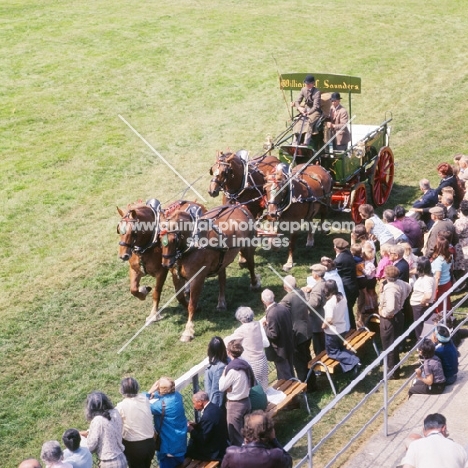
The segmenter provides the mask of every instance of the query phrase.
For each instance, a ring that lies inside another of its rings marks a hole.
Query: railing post
[[[387,438],[389,432],[388,429],[388,364],[387,360],[389,355],[385,355],[383,362],[383,366],[384,388],[384,393],[383,391],[384,399],[383,405],[384,409],[384,433]]]
[[[192,380],[193,394],[197,393],[199,390],[199,375],[197,374],[192,377]],[[199,421],[199,415],[198,411],[194,409],[194,421],[198,423]]]
[[[313,447],[312,432],[312,427],[308,430],[307,434],[308,444],[308,452],[309,468],[312,468],[313,466],[313,456],[312,451]]]

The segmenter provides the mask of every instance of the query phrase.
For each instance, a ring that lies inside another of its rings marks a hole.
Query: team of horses
[[[126,212],[118,208],[121,219],[116,230],[120,236],[119,258],[129,262],[131,294],[143,301],[152,289],[139,284],[144,275],[153,276],[156,280],[153,296],[153,306],[147,320],[151,322],[161,318],[158,308],[163,285],[170,270],[178,301],[188,310],[188,320],[181,341],[190,341],[194,336],[193,318],[206,277],[217,275],[219,282],[218,310],[226,310],[225,290],[227,266],[233,262],[239,253],[239,262],[249,270],[251,290],[260,288],[260,278],[255,272],[254,255],[255,251],[256,223],[263,220],[293,222],[310,221],[317,216],[324,217],[330,198],[333,180],[328,172],[319,165],[298,165],[291,170],[276,158],[267,154],[250,160],[245,150],[234,153],[218,153],[215,164],[210,169],[211,179],[208,192],[213,198],[223,192],[223,204],[208,211],[200,204],[182,199],[163,208],[157,200],[129,205]],[[289,255],[283,270],[289,270],[294,266],[293,253],[298,232],[290,232]],[[309,231],[308,245],[313,245],[313,232]]]

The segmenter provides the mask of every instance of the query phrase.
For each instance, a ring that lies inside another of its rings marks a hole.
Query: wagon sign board
[[[315,78],[315,85],[321,92],[346,92],[350,93],[361,94],[361,78],[345,75],[328,74],[318,73],[311,73]],[[291,74],[284,74],[280,76],[280,88],[284,90],[294,91],[299,90],[304,86],[304,80],[308,73],[295,73]]]

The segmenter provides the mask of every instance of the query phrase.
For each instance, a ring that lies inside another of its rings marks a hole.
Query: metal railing
[[[405,388],[414,377],[414,373],[398,387],[394,394],[390,397],[388,385],[388,380],[398,368],[410,358],[412,353],[418,348],[419,342],[397,363],[393,369],[388,369],[387,359],[389,355],[405,341],[417,326],[425,321],[439,305],[443,303],[443,318],[441,323],[445,323],[448,316],[453,315],[468,299],[468,295],[464,296],[451,310],[447,312],[447,300],[452,292],[468,279],[468,272],[454,284],[451,289],[442,295],[423,315],[420,319],[412,324],[405,333],[396,339],[392,346],[385,351],[362,371],[360,375],[354,380],[315,416],[299,433],[288,442],[284,448],[289,451],[296,446],[306,438],[307,442],[306,454],[293,467],[297,468],[307,463],[309,467],[313,467],[313,457],[345,424],[352,416],[368,402],[383,386],[383,398],[382,405],[379,409],[369,416],[367,420],[357,432],[351,438],[347,432],[345,445],[337,450],[335,445],[334,456],[326,462],[321,457],[321,462],[326,467],[332,466],[382,413],[384,417],[384,432],[387,437],[389,433],[388,428],[389,406]],[[383,377],[353,408],[347,412],[346,416],[333,427],[330,431],[314,444],[313,439],[313,433],[316,426],[350,394],[366,377],[368,373],[379,369],[383,363]],[[454,332],[468,321],[468,315],[457,327]],[[422,336],[420,342],[425,337]]]

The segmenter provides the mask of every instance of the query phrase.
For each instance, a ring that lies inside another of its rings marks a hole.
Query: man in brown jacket
[[[300,141],[301,135],[305,131],[307,131],[303,145],[309,146],[312,136],[318,133],[315,127],[322,113],[321,106],[321,93],[315,86],[315,78],[311,75],[307,75],[304,81],[305,86],[301,90],[299,95],[295,102],[292,103],[292,106],[297,108],[299,112],[303,117],[297,122],[294,130],[296,134],[299,134],[298,141]]]
[[[340,104],[341,98],[340,93],[334,92],[331,96],[332,105],[330,111],[330,120],[327,124],[327,127],[332,130],[332,134],[337,134],[333,145],[335,150],[346,150],[351,139],[347,125],[349,120],[348,111]]]
[[[380,322],[380,332],[383,351],[389,348],[402,333],[404,328],[404,318],[402,310],[406,299],[411,292],[411,286],[403,280],[397,279],[400,273],[397,267],[391,265],[386,267],[384,271],[385,279],[380,296],[380,304],[379,308]],[[388,355],[387,360],[389,372],[399,361],[399,357],[398,346],[394,351]],[[397,369],[391,378],[395,379],[399,378],[399,370]]]

